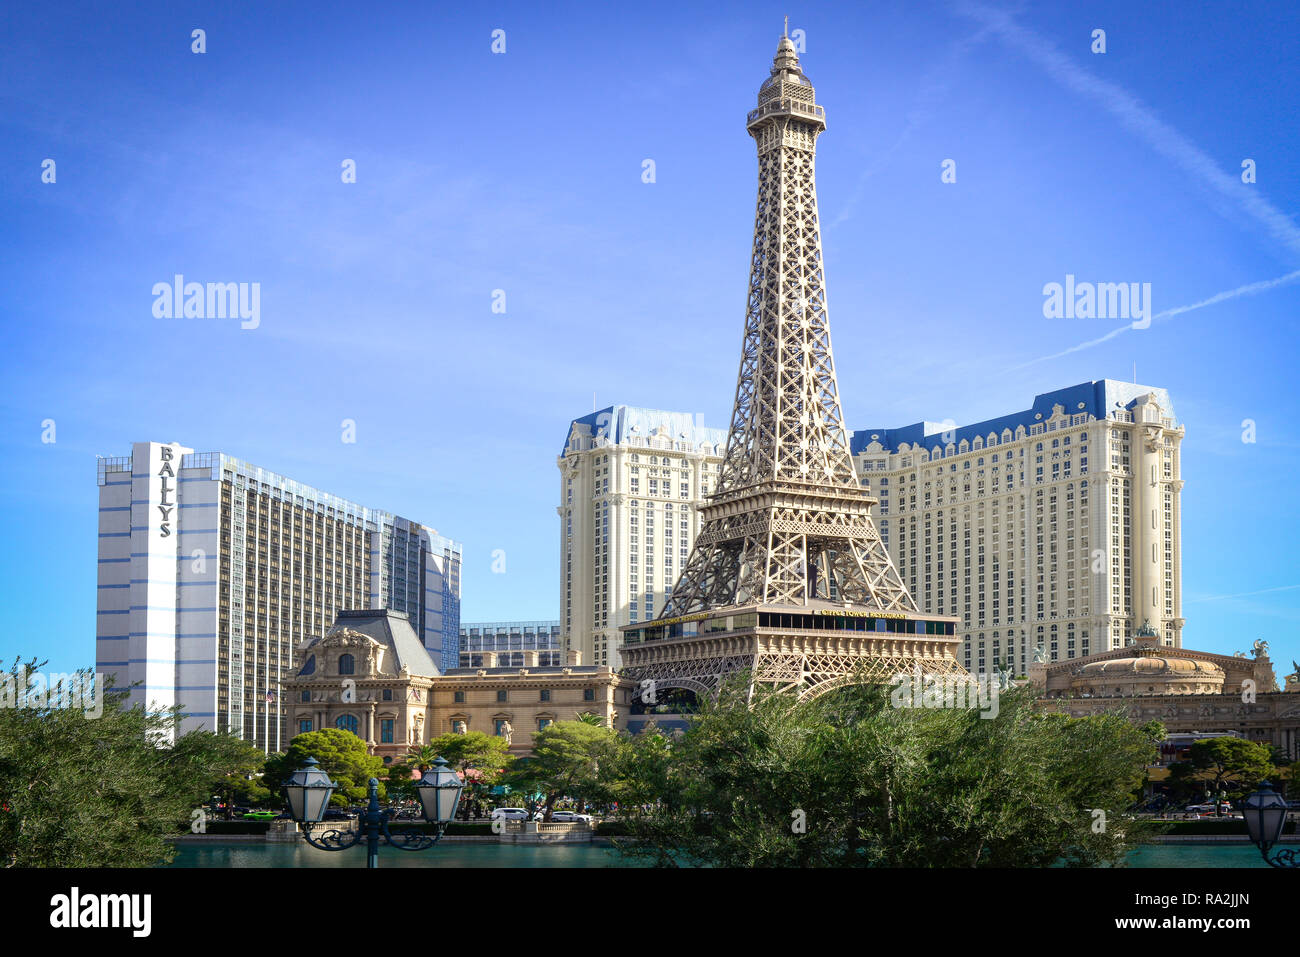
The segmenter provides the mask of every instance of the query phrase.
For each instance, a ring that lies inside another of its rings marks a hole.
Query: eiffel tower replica
[[[921,614],[901,580],[869,514],[876,501],[857,481],[851,461],[831,349],[814,170],[816,140],[827,124],[789,38],[784,36],[746,125],[758,148],[758,192],[746,320],[736,394],[725,457],[715,493],[701,510],[701,526],[686,567],[656,619],[621,627],[623,674],[638,684],[643,701],[648,688],[683,688],[698,694],[711,694],[729,675],[747,671],[753,681],[812,696],[853,681],[886,681],[903,671],[965,675],[956,658],[955,618]]]

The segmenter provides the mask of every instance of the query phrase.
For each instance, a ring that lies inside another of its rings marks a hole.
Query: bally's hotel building
[[[290,738],[281,697],[281,681],[293,675],[295,652],[301,643],[324,634],[341,609],[387,608],[406,613],[431,656],[445,669],[458,666],[461,545],[416,522],[351,502],[221,453],[197,453],[176,443],[133,443],[131,456],[98,460],[99,509],[97,667],[121,688],[139,682],[128,701],[158,707],[181,705],[185,715],[179,732],[202,729],[234,733],[268,751],[283,750]]]

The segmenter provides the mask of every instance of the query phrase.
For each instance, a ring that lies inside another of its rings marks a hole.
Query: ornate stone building
[[[1253,741],[1276,745],[1289,759],[1300,759],[1300,674],[1288,675],[1285,690],[1279,691],[1265,641],[1255,642],[1252,658],[1242,653],[1230,656],[1165,646],[1151,628],[1140,628],[1135,644],[1081,658],[1052,662],[1035,662],[1029,669],[1029,680],[1040,690],[1042,706],[1078,717],[1123,707],[1134,722],[1160,721],[1170,733],[1231,734]]]
[[[296,676],[285,683],[286,709],[291,713],[291,735],[328,728],[346,729],[366,741],[371,751],[389,761],[406,753],[412,746],[428,740],[427,718],[431,689],[440,672],[415,633],[406,614],[390,610],[342,610],[325,636],[308,641],[299,651],[300,666]]]
[[[293,735],[332,727],[350,731],[366,742],[370,751],[390,764],[433,737],[448,733],[477,731],[506,737],[513,754],[530,752],[534,734],[554,720],[574,720],[584,713],[596,714],[606,726],[625,729],[631,683],[604,666],[582,666],[580,652],[569,651],[567,665],[538,665],[539,651],[523,651],[523,667],[498,667],[495,652],[482,652],[482,667],[439,671],[403,613],[389,610],[344,610],[326,634],[303,645],[299,651],[300,665],[296,676],[284,684]]]
[[[483,667],[450,669],[433,684],[429,736],[458,732],[477,731],[507,738],[511,753],[522,755],[531,751],[534,734],[554,721],[571,721],[586,713],[597,715],[607,727],[626,729],[631,682],[620,677],[606,665],[581,665],[581,652],[567,651],[567,665],[538,665],[539,651],[524,651],[524,667],[496,667],[496,653],[483,652]]]

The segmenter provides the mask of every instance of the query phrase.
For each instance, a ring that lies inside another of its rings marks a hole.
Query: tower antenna
[[[787,14],[784,18],[784,25],[783,36],[788,39],[788,22],[789,18]]]

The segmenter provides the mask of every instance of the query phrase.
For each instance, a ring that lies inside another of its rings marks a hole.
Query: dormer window
[[[355,661],[353,655],[346,653],[340,656],[338,664],[338,671],[339,675],[350,675],[355,674]]]

